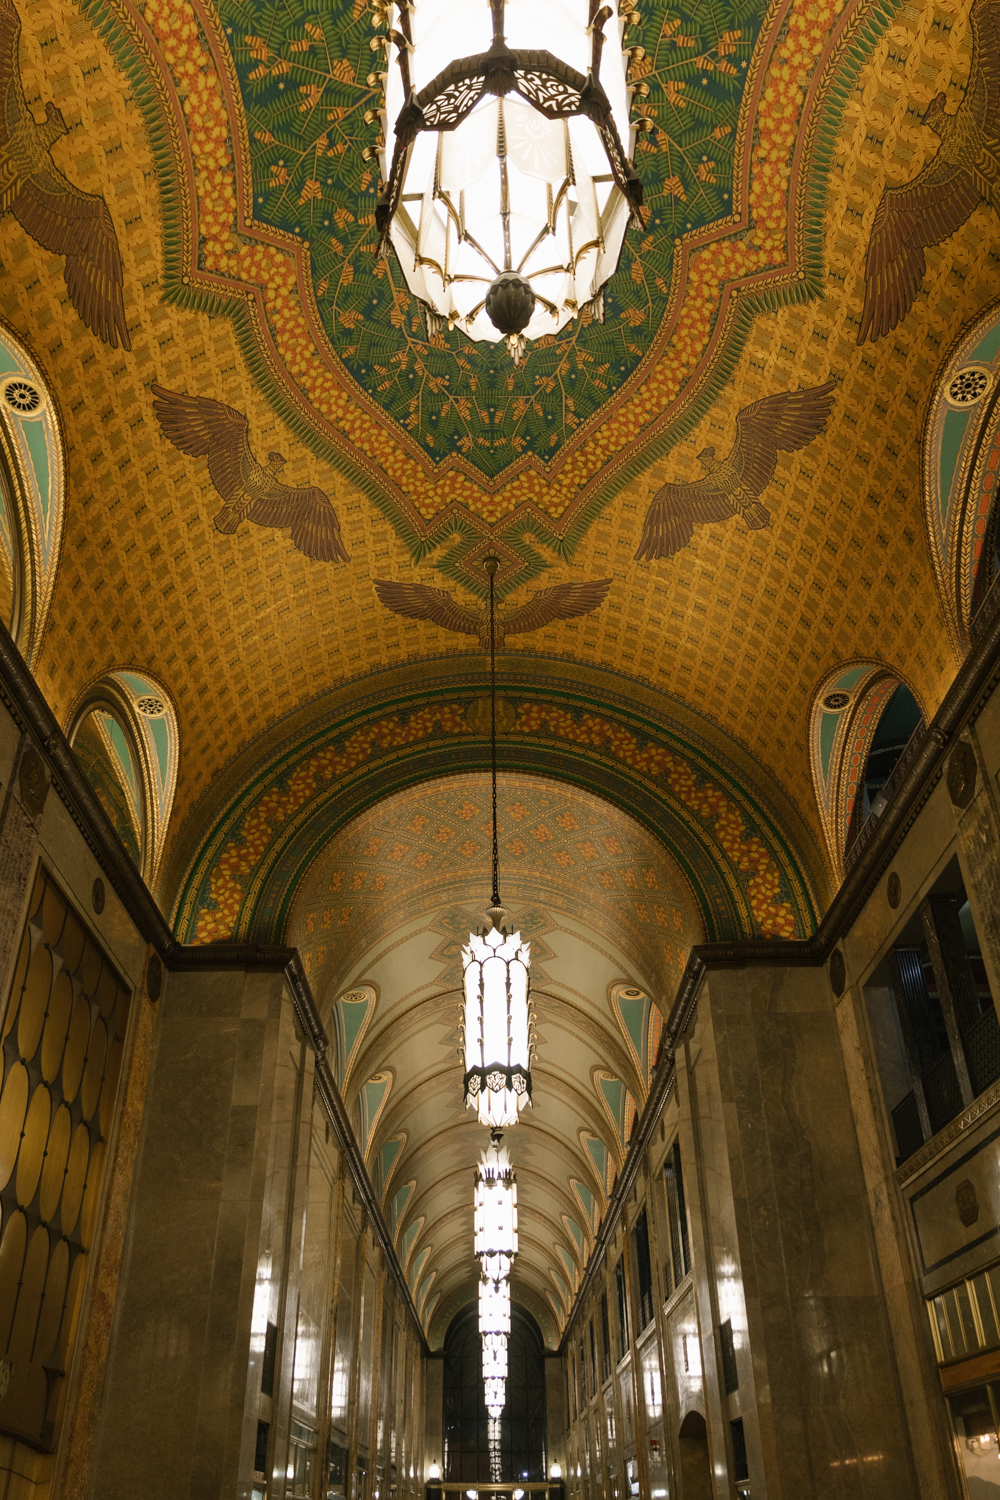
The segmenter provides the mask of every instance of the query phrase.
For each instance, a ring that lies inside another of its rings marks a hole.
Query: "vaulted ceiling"
[[[476,1286],[472,1241],[472,1174],[488,1136],[473,1112],[463,1109],[461,1044],[462,950],[491,893],[490,779],[478,773],[435,779],[381,801],[331,840],[301,886],[289,917],[287,937],[298,945],[336,1053],[334,1064],[402,1260],[435,1343]],[[664,1000],[673,992],[691,945],[704,934],[689,884],[660,843],[632,820],[596,797],[541,777],[513,775],[499,784],[501,895],[531,949],[532,994],[537,1014],[532,1104],[507,1138],[518,1179],[520,1252],[513,1281],[514,1295],[532,1310],[551,1345],[555,1343],[627,1145],[631,1119],[646,1097]]]
[[[357,1091],[381,1073],[392,1081],[368,1143],[402,1236],[419,1215],[425,1226],[405,1254],[436,1320],[467,1291],[464,1203],[479,1138],[460,1108],[454,1029],[455,943],[485,893],[482,772],[486,764],[485,661],[477,632],[392,612],[375,583],[430,585],[473,615],[484,601],[483,552],[495,545],[508,632],[498,663],[505,800],[522,802],[550,842],[504,827],[509,901],[531,915],[546,997],[535,1113],[517,1136],[525,1218],[522,1287],[552,1336],[556,1235],[572,1260],[573,1181],[595,1176],[580,1130],[620,1151],[593,1084],[594,1068],[625,1077],[629,1052],[607,988],[617,978],[666,1006],[682,952],[701,936],[806,935],[835,884],[810,779],[808,736],[812,695],[841,662],[881,662],[910,687],[929,717],[956,671],[923,518],[920,427],[955,338],[997,291],[996,213],[985,204],[931,250],[912,307],[893,330],[863,327],[866,255],[882,190],[912,180],[939,145],[923,114],[939,91],[959,109],[971,64],[970,9],[912,0],[896,14],[872,0],[643,5],[641,64],[654,128],[635,153],[647,204],[608,289],[606,322],[583,318],[533,346],[519,368],[453,330],[429,340],[395,261],[374,255],[369,16],[362,1],[143,0],[0,0],[0,68],[18,69],[35,124],[54,101],[67,129],[50,140],[53,165],[79,188],[104,198],[122,258],[122,315],[91,332],[70,301],[63,256],[42,248],[14,214],[0,219],[0,314],[33,354],[54,392],[66,447],[66,523],[48,627],[33,664],[40,686],[67,727],[84,685],[122,667],[150,675],[176,709],[177,789],[156,891],[185,941],[248,936],[300,942],[330,1021],[341,994],[369,983],[376,998],[347,1086],[362,1135],[370,1124]],[[759,399],[831,382],[832,398],[795,451],[781,451],[752,519],[697,519],[674,555],[650,558],[642,539],[651,503],[663,484],[699,481],[703,449],[728,454],[740,412]],[[163,394],[209,398],[245,415],[253,455],[282,454],[284,483],[319,491],[336,513],[341,541],[227,509],[217,463],[226,415],[198,448],[183,402],[171,429]],[[509,618],[545,586],[608,580],[606,598],[576,618]],[[628,886],[624,869],[651,870],[679,935],[662,938],[657,900]],[[397,1160],[380,1159],[391,1131],[405,1138]],[[415,1182],[412,1202],[392,1206],[403,1179]],[[589,833],[551,823],[557,806]]]

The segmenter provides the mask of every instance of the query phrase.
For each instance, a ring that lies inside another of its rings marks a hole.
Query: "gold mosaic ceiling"
[[[84,325],[68,299],[62,257],[41,249],[11,215],[0,222],[0,311],[44,367],[58,395],[66,435],[69,482],[67,526],[52,615],[36,675],[58,714],[65,714],[85,681],[114,665],[144,666],[164,681],[176,701],[180,730],[180,767],[172,837],[197,808],[199,822],[217,812],[212,789],[237,752],[255,744],[263,761],[286,716],[349,680],[408,661],[418,681],[421,661],[477,649],[476,640],[387,612],[373,592],[378,577],[422,582],[474,603],[461,581],[440,572],[450,544],[442,532],[421,562],[385,508],[340,472],[302,421],[293,429],[277,416],[221,303],[209,314],[168,281],[176,179],[171,136],[190,126],[207,63],[196,58],[175,112],[125,70],[123,43],[156,74],[164,48],[122,0],[78,7],[65,0],[30,0],[22,6],[20,62],[26,101],[37,121],[53,99],[69,130],[52,144],[53,161],[80,189],[105,196],[121,248],[130,351],[106,346]],[[922,292],[897,329],[874,344],[857,345],[868,235],[881,188],[910,179],[937,147],[921,116],[938,89],[957,108],[971,60],[967,15],[914,2],[887,23],[842,103],[830,93],[822,109],[839,114],[824,179],[794,212],[816,230],[823,282],[796,303],[756,314],[728,377],[694,426],[629,479],[585,527],[568,559],[543,538],[531,545],[547,571],[520,584],[512,563],[510,604],[553,582],[611,577],[610,596],[594,613],[509,639],[508,650],[536,658],[538,678],[574,662],[620,674],[624,691],[636,680],[705,717],[705,736],[723,749],[735,744],[783,787],[817,835],[808,768],[807,715],[814,684],[839,660],[877,655],[908,680],[928,713],[937,705],[956,667],[940,614],[921,521],[918,433],[941,359],[959,330],[995,290],[991,248],[997,220],[985,205],[929,256]],[[709,444],[723,457],[734,439],[736,414],[761,395],[820,384],[832,375],[839,384],[826,430],[796,452],[782,452],[764,498],[773,524],[751,532],[736,518],[695,527],[692,541],[669,560],[635,562],[649,499],[663,483],[699,478],[698,454]],[[248,415],[251,450],[262,463],[272,449],[286,456],[283,483],[320,488],[336,506],[349,563],[308,560],[283,531],[245,521],[229,536],[212,526],[222,503],[203,459],[177,451],[152,417],[152,383],[217,399]],[[741,158],[742,187],[784,178],[785,164]],[[193,186],[208,201],[212,182],[200,167]],[[157,136],[148,125],[157,108],[164,122]],[[172,0],[179,25],[188,0]],[[616,421],[612,384],[606,421]]]

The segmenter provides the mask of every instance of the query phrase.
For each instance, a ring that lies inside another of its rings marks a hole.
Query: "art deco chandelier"
[[[651,119],[630,120],[631,97],[648,93],[646,84],[628,84],[629,57],[644,55],[640,46],[625,47],[625,32],[641,18],[624,0],[607,39],[603,30],[615,13],[598,0],[373,0],[373,25],[372,50],[381,53],[385,67],[368,78],[385,89],[383,109],[367,111],[366,121],[380,124],[379,142],[365,154],[378,157],[383,185],[376,212],[382,252],[392,242],[410,290],[424,305],[429,336],[456,324],[474,340],[505,341],[516,363],[529,339],[557,332],[584,307],[603,320],[603,287],[616,269],[629,219],[641,208],[642,186],[632,164],[635,130],[653,128]]]
[[[483,1152],[475,1177],[475,1253],[480,1262],[479,1315],[486,1405],[491,1421],[497,1421],[505,1403],[505,1385],[507,1373],[507,1341],[511,1326],[509,1277],[513,1260],[518,1251],[516,1178],[499,1130],[492,1130],[490,1146]]]

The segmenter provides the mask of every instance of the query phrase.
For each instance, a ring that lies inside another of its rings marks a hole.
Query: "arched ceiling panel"
[[[714,755],[695,725],[666,718],[651,701],[616,694],[611,708],[564,679],[557,694],[540,694],[531,677],[500,664],[501,765],[507,770],[553,775],[590,789],[627,810],[673,851],[697,894],[708,937],[804,936],[813,930],[817,903],[814,873],[819,855],[795,811],[749,759]],[[264,767],[259,746],[246,767],[252,779],[223,782],[192,824],[192,849],[175,910],[175,929],[190,942],[246,937],[262,941],[281,941],[298,882],[335,831],[381,797],[444,773],[489,764],[488,705],[479,683],[453,668],[439,680],[423,678],[419,694],[395,680],[395,701],[389,701],[390,682],[365,684],[376,691],[342,701],[337,717],[316,716],[308,736],[295,732]],[[572,868],[602,870],[603,894],[621,890],[636,919],[656,925],[661,950],[671,949],[670,918],[641,867],[622,860],[609,844],[589,844],[572,829],[552,828],[549,869],[560,880]],[[434,864],[440,852],[430,835],[400,826],[393,836],[401,851],[382,874],[386,880],[415,853]],[[535,839],[530,829],[512,833],[507,852],[515,867]],[[472,819],[466,833],[458,814],[450,835],[473,848],[482,843],[482,827]],[[354,856],[363,863],[382,856],[359,849]],[[602,679],[592,685],[605,694],[610,685]]]

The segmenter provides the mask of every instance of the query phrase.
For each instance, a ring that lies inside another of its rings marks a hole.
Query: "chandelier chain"
[[[495,907],[500,907],[499,880],[497,800],[497,750],[496,727],[496,661],[495,638],[495,568],[490,570],[489,579],[491,705],[491,765],[492,787],[492,899]]]

